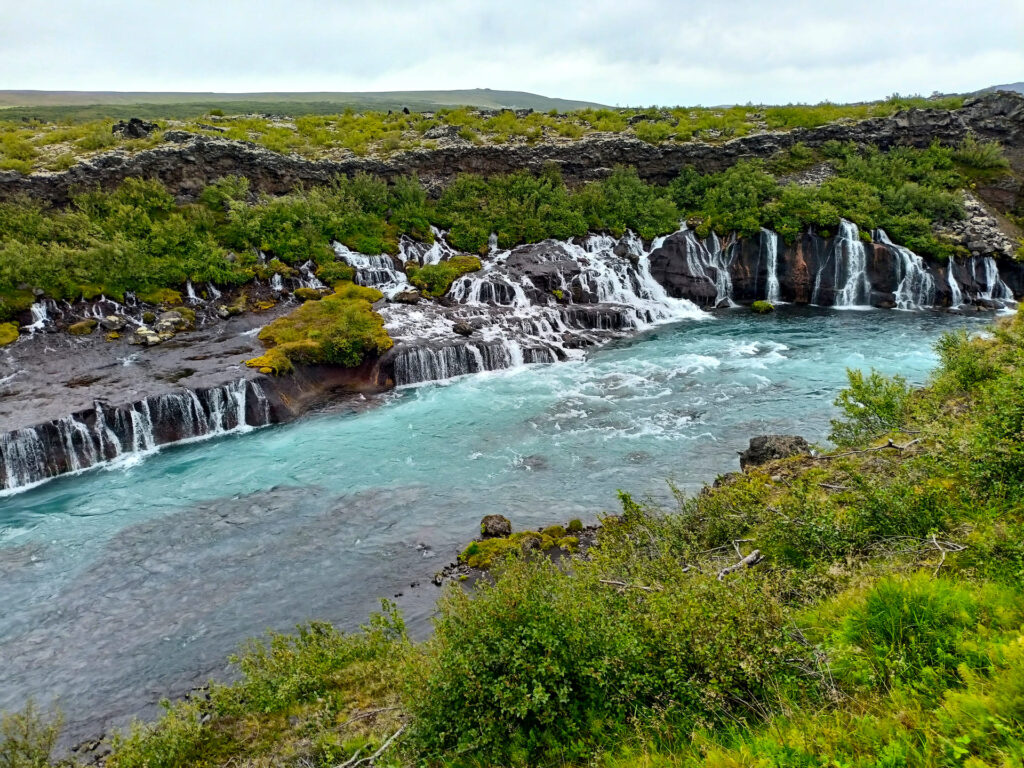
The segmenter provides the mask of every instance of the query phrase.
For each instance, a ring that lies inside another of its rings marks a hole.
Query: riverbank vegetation
[[[249,114],[223,115],[198,109],[188,118],[158,120],[158,129],[145,138],[131,138],[112,133],[114,119],[76,119],[75,115],[91,113],[86,109],[65,109],[62,118],[60,108],[4,111],[17,119],[0,119],[0,169],[28,173],[38,170],[62,171],[84,157],[115,148],[130,152],[150,148],[162,141],[165,130],[178,130],[212,137],[252,142],[277,153],[297,153],[309,159],[372,155],[385,156],[402,151],[435,147],[453,139],[474,144],[502,145],[507,143],[570,140],[596,133],[624,133],[650,143],[700,141],[718,142],[760,131],[784,131],[800,128],[811,128],[840,120],[857,120],[888,116],[908,108],[956,109],[963,105],[963,97],[926,98],[894,96],[879,102],[845,105],[826,103],[815,105],[651,108],[643,109],[585,109],[571,112],[493,111],[463,107],[424,112],[346,110],[339,114],[267,115]],[[35,117],[54,113],[52,120]]]
[[[389,604],[360,632],[345,635],[322,623],[247,645],[236,660],[240,682],[212,686],[207,699],[169,705],[167,716],[115,739],[112,768],[242,765],[354,765],[371,756],[375,765],[518,766],[877,766],[1003,768],[1024,760],[1024,372],[1024,316],[1016,315],[976,338],[948,333],[937,346],[941,362],[926,388],[915,391],[899,378],[851,372],[850,387],[838,397],[832,451],[792,457],[724,476],[715,485],[664,510],[621,493],[621,512],[605,519],[597,546],[581,557],[553,562],[542,556],[511,556],[469,592],[453,583],[443,593],[432,639],[420,644],[409,642],[400,618]]]

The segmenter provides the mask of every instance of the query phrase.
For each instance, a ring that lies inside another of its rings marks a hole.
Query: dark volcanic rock
[[[158,128],[157,124],[143,121],[138,118],[131,118],[128,122],[120,121],[115,124],[112,128],[112,133],[121,135],[127,138],[144,138],[149,136],[152,132]]]
[[[502,538],[511,535],[512,531],[511,523],[506,517],[496,514],[485,516],[481,522],[481,532],[482,538]]]
[[[63,172],[23,176],[14,171],[0,172],[0,200],[24,194],[64,205],[73,189],[98,186],[111,188],[130,176],[161,179],[176,196],[194,196],[207,184],[230,173],[247,177],[254,191],[276,194],[290,191],[299,184],[325,184],[336,176],[366,172],[392,180],[412,173],[437,190],[461,173],[498,174],[524,169],[538,172],[554,163],[568,182],[574,183],[606,177],[616,165],[633,165],[644,180],[667,184],[685,164],[704,172],[722,171],[744,157],[768,157],[799,142],[814,148],[833,140],[874,144],[884,149],[899,145],[926,147],[933,142],[956,143],[972,131],[981,138],[1000,140],[1008,147],[1011,161],[1024,163],[1020,153],[1024,143],[1024,94],[994,93],[971,100],[960,110],[911,109],[893,116],[784,132],[752,134],[720,144],[696,142],[655,145],[624,135],[593,135],[574,142],[480,146],[452,141],[448,147],[407,151],[386,159],[354,158],[342,161],[312,161],[271,152],[249,143],[199,136],[182,131],[167,131],[164,146],[132,154],[116,150],[80,163]]]
[[[740,453],[740,467],[745,470],[748,466],[758,466],[774,460],[810,453],[810,446],[805,439],[799,436],[787,435],[763,435],[751,438],[748,449]]]

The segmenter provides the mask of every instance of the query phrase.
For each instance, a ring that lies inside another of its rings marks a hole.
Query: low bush
[[[902,376],[886,377],[874,369],[866,378],[860,370],[852,369],[847,372],[849,388],[842,391],[834,403],[842,412],[842,418],[833,420],[830,439],[841,446],[858,445],[905,426],[909,413],[912,391]]]
[[[33,702],[29,702],[21,711],[16,713],[0,713],[0,768],[48,768],[60,731],[63,719],[60,713],[49,715],[39,710]]]
[[[436,298],[440,298],[446,294],[455,280],[467,274],[480,270],[482,265],[478,257],[458,255],[439,263],[420,267],[413,265],[407,267],[408,280],[426,295]]]

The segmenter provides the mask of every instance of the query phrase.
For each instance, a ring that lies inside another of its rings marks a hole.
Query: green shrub
[[[771,706],[789,647],[775,602],[753,582],[740,579],[728,585],[707,579],[674,582],[663,592],[623,592],[599,583],[598,573],[581,563],[571,576],[544,560],[511,561],[493,584],[483,584],[473,596],[450,588],[442,599],[427,663],[409,697],[416,745],[429,760],[454,752],[469,752],[479,764],[544,765],[584,760],[602,745],[621,739],[632,726],[643,729],[669,720],[685,730],[696,724],[753,716],[752,708]]]
[[[849,388],[842,391],[834,403],[842,413],[842,418],[832,420],[830,439],[838,445],[844,446],[860,444],[901,428],[905,425],[908,417],[911,399],[911,390],[902,376],[887,377],[874,370],[865,378],[863,372],[852,369],[847,371]]]
[[[440,298],[446,294],[455,280],[466,274],[480,270],[482,265],[479,259],[473,256],[456,255],[447,260],[420,268],[411,268],[408,272],[409,281],[418,288],[426,295],[436,298]]]
[[[384,328],[383,319],[372,310],[372,302],[382,299],[382,294],[375,289],[342,283],[335,287],[335,292],[318,301],[306,302],[286,316],[275,320],[260,331],[259,338],[270,348],[262,355],[245,362],[248,366],[280,373],[290,373],[295,363],[312,364],[329,364],[351,367],[359,366],[367,357],[382,353],[394,345]]]
[[[49,717],[37,709],[33,702],[29,701],[23,709],[16,713],[0,713],[0,768],[47,768],[51,765],[50,756],[54,749],[64,719],[59,712]]]
[[[953,155],[957,162],[971,169],[984,171],[1001,170],[1008,170],[1010,166],[1009,162],[1004,155],[1002,147],[998,142],[986,141],[979,141],[974,134],[970,134],[957,147]]]
[[[752,303],[751,306],[751,310],[756,313],[761,314],[770,313],[774,311],[775,307],[771,302],[758,300]]]

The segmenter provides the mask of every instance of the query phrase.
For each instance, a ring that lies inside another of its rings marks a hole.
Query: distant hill
[[[464,90],[371,92],[274,92],[252,93],[68,91],[0,90],[0,113],[3,117],[82,118],[139,116],[145,118],[170,118],[195,116],[216,108],[231,113],[309,114],[338,112],[346,108],[383,110],[408,108],[413,111],[432,111],[442,107],[463,106],[497,109],[502,108],[569,111],[605,106],[597,103],[547,97],[526,92],[483,89]]]
[[[1015,91],[1019,93],[1024,93],[1024,82],[1018,82],[1016,83],[1006,84],[994,86],[984,89],[983,92],[999,90],[1010,91]]]

